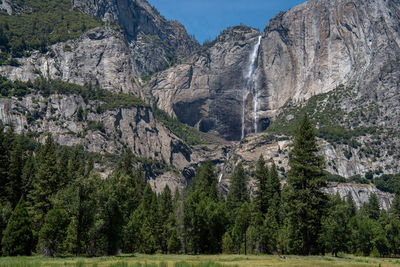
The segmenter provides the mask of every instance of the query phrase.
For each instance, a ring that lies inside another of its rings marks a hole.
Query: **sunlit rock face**
[[[158,107],[167,111],[180,120],[205,132],[213,132],[229,140],[240,140],[242,136],[242,111],[245,106],[245,132],[254,132],[253,117],[253,106],[254,90],[248,94],[244,94],[248,84],[248,76],[250,65],[254,64],[256,70],[258,57],[258,42],[260,33],[256,30],[245,26],[240,26],[226,30],[213,42],[204,46],[202,50],[188,58],[184,64],[180,64],[155,76],[150,83],[149,90]],[[250,57],[255,48],[256,52],[254,58]]]
[[[311,0],[305,3],[277,16],[269,23],[264,32],[261,46],[260,77],[262,86],[268,94],[264,102],[268,103],[269,109],[272,114],[281,107],[289,100],[299,100],[332,90],[338,85],[353,82],[359,84],[358,89],[365,92],[371,84],[377,85],[381,70],[399,56],[400,34],[400,14],[398,1],[375,0],[370,1],[338,0],[331,1],[325,0]]]
[[[153,7],[146,0],[101,0],[97,1],[81,0],[74,0],[74,6],[79,9],[88,14],[102,18],[103,21],[114,23],[123,27],[133,58],[133,65],[140,76],[160,71],[165,69],[175,62],[181,60],[199,48],[199,43],[188,35],[183,25],[176,21],[168,21]]]
[[[243,90],[246,86],[246,74],[251,63],[250,57],[259,34],[257,31],[242,26],[225,31],[213,42],[189,58],[185,62],[155,76],[150,85],[150,91],[158,106],[186,123],[196,127],[205,132],[214,132],[229,140],[238,140],[242,137],[241,130],[245,124],[245,134],[264,130],[288,101],[298,101],[307,99],[314,95],[329,92],[341,84],[355,84],[354,90],[360,95],[367,96],[389,90],[397,90],[396,81],[400,80],[392,74],[400,69],[398,61],[400,38],[400,14],[398,1],[372,0],[373,1],[327,0],[311,0],[284,13],[279,14],[269,22],[263,33],[255,62],[257,95],[249,94],[243,99]],[[390,86],[384,86],[381,80],[386,78],[395,80],[386,82]],[[241,113],[245,106],[245,123],[242,123]],[[256,127],[252,123],[256,117]]]

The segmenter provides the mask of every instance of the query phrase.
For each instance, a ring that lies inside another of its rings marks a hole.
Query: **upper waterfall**
[[[251,51],[249,58],[249,64],[247,70],[245,74],[245,85],[243,89],[242,117],[242,134],[241,138],[244,139],[246,132],[245,127],[246,129],[246,103],[250,95],[252,96],[253,110],[253,129],[256,134],[258,130],[257,128],[258,114],[258,97],[257,76],[258,70],[256,62],[258,58],[260,43],[261,45],[261,36],[258,36],[257,42],[256,42]]]

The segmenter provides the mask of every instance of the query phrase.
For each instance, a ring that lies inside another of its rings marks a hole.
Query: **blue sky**
[[[285,11],[299,4],[305,2],[305,0],[147,0],[154,6],[169,20],[177,20],[184,24],[189,34],[194,34],[199,42],[202,43],[206,40],[213,40],[223,30],[230,26],[240,25],[240,23],[260,29],[262,31],[270,19],[281,11]]]

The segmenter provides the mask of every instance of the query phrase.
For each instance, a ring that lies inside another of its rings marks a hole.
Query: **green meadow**
[[[0,258],[0,267],[10,266],[23,267],[50,266],[50,267],[63,266],[80,266],[103,267],[199,267],[231,267],[235,266],[240,267],[267,266],[294,266],[298,267],[319,266],[372,266],[381,267],[400,266],[400,259],[378,258],[347,256],[338,257],[318,256],[303,257],[301,256],[286,256],[282,258],[278,256],[270,255],[255,256],[255,255],[248,256],[242,255],[133,255],[128,255],[124,256],[89,258],[70,257],[62,258],[52,258],[35,256],[31,257],[6,257]]]

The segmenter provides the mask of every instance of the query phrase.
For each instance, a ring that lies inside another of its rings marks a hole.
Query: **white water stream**
[[[257,76],[257,70],[256,61],[258,57],[258,53],[261,42],[261,36],[259,36],[257,41],[252,50],[249,59],[249,64],[247,72],[245,75],[245,86],[243,89],[243,93],[242,116],[242,134],[241,138],[243,139],[245,137],[246,119],[245,121],[246,105],[247,99],[250,93],[253,95],[253,124],[254,132],[257,133],[258,129],[257,130],[258,112],[258,99]]]

